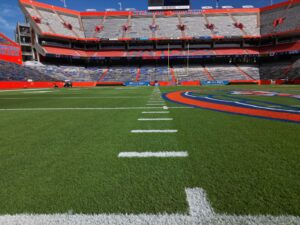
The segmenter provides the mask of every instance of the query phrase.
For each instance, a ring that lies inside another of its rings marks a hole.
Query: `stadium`
[[[190,0],[148,0],[147,10],[128,8],[123,10],[121,1],[119,10],[111,8],[104,10],[77,10],[66,7],[59,7],[50,1],[18,0],[18,6],[25,22],[15,22],[15,40],[0,29],[0,169],[0,225],[132,225],[300,225],[300,13],[300,0],[290,0],[262,6],[245,5],[238,7],[222,5],[222,1],[215,0],[216,7],[206,6],[195,8]],[[0,12],[0,24],[4,24],[3,18]]]

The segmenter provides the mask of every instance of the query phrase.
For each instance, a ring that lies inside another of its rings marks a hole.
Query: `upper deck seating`
[[[212,15],[214,16],[209,16],[207,17],[209,22],[215,26],[214,29],[214,33],[215,31],[216,35],[223,36],[243,36],[243,32],[239,29],[234,26],[233,21],[228,15]]]
[[[122,38],[123,30],[123,25],[127,24],[128,18],[126,17],[108,17],[104,20],[103,25],[103,31],[99,33],[97,37],[105,39],[117,39]]]
[[[79,36],[77,37],[84,38],[85,36],[83,29],[80,24],[79,18],[75,16],[60,14],[61,18],[66,22],[72,25],[72,30]]]
[[[161,17],[157,16],[156,19],[156,24],[158,25],[158,29],[156,33],[156,37],[159,38],[169,38],[174,39],[181,38],[182,36],[181,31],[176,27],[179,25],[179,21],[177,17],[178,16],[165,17]]]
[[[41,22],[36,24],[39,28],[42,31],[40,32],[51,33],[51,31],[49,27],[48,22],[45,18],[45,20],[41,18],[40,17],[41,21]],[[25,8],[31,17],[34,17],[39,18],[40,16],[36,10],[28,6],[25,7]]]
[[[147,38],[152,38],[152,31],[150,28],[153,22],[152,16],[150,17],[132,17],[131,20],[131,28],[128,32],[128,33],[127,37],[130,38],[142,38],[140,39]]]
[[[262,35],[274,33],[290,31],[298,29],[300,29],[300,18],[299,16],[300,4],[294,4],[289,7],[273,9],[272,10],[264,11],[261,14],[261,33]],[[282,19],[282,22],[275,25],[274,22],[279,19]]]
[[[247,35],[255,36],[259,36],[260,34],[260,30],[258,20],[259,16],[258,18],[257,14],[248,14],[246,15],[237,15],[233,16],[237,19],[238,22],[242,23],[244,27],[243,28]]]
[[[211,36],[211,31],[205,27],[205,21],[203,17],[204,16],[195,15],[197,16],[191,16],[187,15],[181,17],[182,21],[183,24],[186,25],[186,31],[185,29],[186,36],[192,37],[207,36]]]
[[[43,9],[43,10],[40,9],[39,11],[43,18],[42,20],[46,20],[49,25],[56,33],[56,34],[73,37],[77,37],[76,36],[71,30],[66,28],[63,24],[59,17],[53,12],[49,11]]]

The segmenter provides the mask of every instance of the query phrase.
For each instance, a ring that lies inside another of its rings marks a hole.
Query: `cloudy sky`
[[[77,10],[84,11],[89,8],[97,9],[99,11],[103,10],[106,8],[119,8],[119,2],[123,3],[122,4],[123,8],[135,8],[140,10],[144,10],[147,8],[147,4],[148,0],[66,0],[68,8]],[[17,22],[25,22],[21,11],[18,5],[18,0],[0,0],[0,31],[6,35],[14,40],[14,30]],[[235,7],[240,7],[243,5],[252,5],[260,7],[272,4],[270,2],[277,3],[283,0],[219,0],[221,5],[231,5]],[[215,5],[215,0],[191,0],[191,4],[193,9],[198,9],[205,5]],[[59,6],[63,6],[62,0],[38,0],[42,2]]]

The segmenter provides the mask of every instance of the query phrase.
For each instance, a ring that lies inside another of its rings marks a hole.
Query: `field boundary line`
[[[288,215],[282,216],[261,215],[257,216],[242,216],[222,214],[215,213],[209,202],[205,191],[201,188],[187,188],[185,189],[188,208],[188,213],[184,214],[180,214],[176,213],[172,214],[161,213],[157,214],[96,214],[47,214],[28,214],[6,215],[0,216],[0,225],[40,225],[44,224],[51,225],[65,225],[69,224],[76,225],[89,225],[93,224],[98,225],[177,225],[232,225],[249,224],[272,225],[295,224],[300,224],[300,217],[292,216]]]
[[[163,152],[120,152],[118,155],[119,158],[147,158],[151,157],[162,158],[181,157],[188,157],[188,152],[184,151],[176,152],[178,151],[165,151]]]

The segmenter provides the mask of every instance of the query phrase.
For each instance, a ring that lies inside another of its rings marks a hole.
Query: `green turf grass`
[[[184,187],[201,187],[207,192],[210,201],[217,212],[244,215],[270,214],[275,215],[289,214],[300,216],[300,128],[299,124],[234,115],[206,110],[177,108],[170,110],[170,114],[141,114],[148,109],[114,110],[94,110],[80,111],[72,110],[50,111],[0,111],[0,214],[31,213],[63,213],[71,211],[78,213],[136,213],[187,212],[187,206]],[[154,88],[150,87],[132,88],[110,88],[54,90],[50,93],[0,92],[0,108],[71,108],[120,107],[145,107]],[[162,92],[181,90],[200,90],[204,93],[221,93],[220,90],[267,90],[300,95],[300,88],[296,86],[227,86],[225,87],[168,87],[160,88]],[[117,158],[118,153],[124,151],[169,151],[189,151],[189,158],[147,159],[123,159]],[[179,129],[177,134],[130,134],[131,129]],[[248,97],[253,99],[268,100],[275,103],[300,104],[300,100],[277,97]],[[142,117],[172,117],[174,121],[137,121]],[[167,106],[182,106],[177,104],[168,102]],[[148,111],[162,111],[157,108]]]

